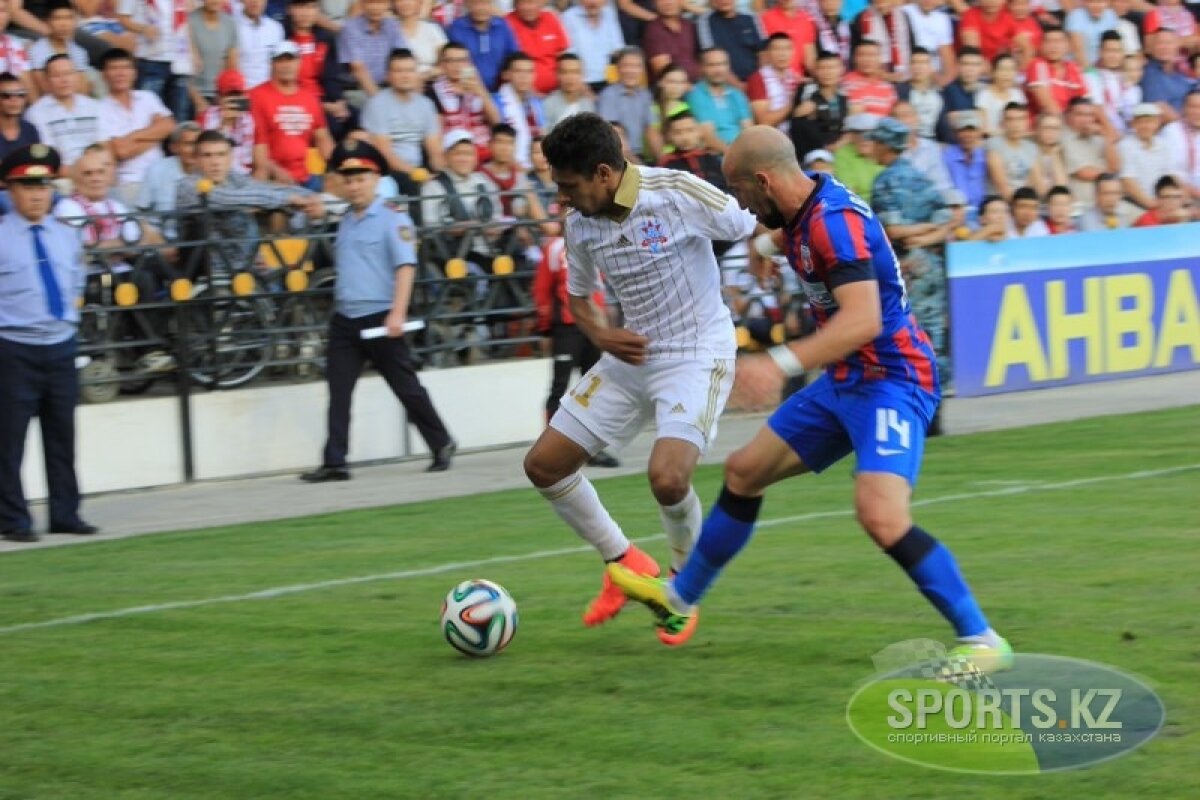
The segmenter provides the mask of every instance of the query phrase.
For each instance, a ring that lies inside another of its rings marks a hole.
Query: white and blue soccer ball
[[[443,634],[450,645],[465,655],[473,657],[489,657],[502,651],[512,640],[517,628],[518,618],[516,603],[508,592],[497,583],[482,579],[472,579],[461,582],[448,593],[442,607],[440,624]]]

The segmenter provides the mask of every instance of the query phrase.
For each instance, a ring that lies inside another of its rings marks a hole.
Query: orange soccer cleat
[[[627,602],[627,598],[620,588],[614,585],[607,571],[604,573],[601,591],[584,612],[583,621],[586,626],[594,626],[605,623],[617,615]],[[656,561],[642,550],[631,544],[625,554],[614,563],[618,563],[634,573],[655,577],[660,574],[660,569]]]

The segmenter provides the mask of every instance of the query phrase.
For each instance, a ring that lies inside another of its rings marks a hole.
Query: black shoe
[[[50,533],[58,533],[80,535],[92,535],[99,532],[99,528],[84,521],[80,520],[72,524],[62,525],[51,523],[49,530]]]
[[[27,529],[8,529],[0,533],[3,539],[15,542],[27,543],[38,542],[41,538],[37,532]]]
[[[620,467],[620,461],[615,457],[605,451],[601,451],[590,458],[587,463],[591,466],[603,468],[616,468]]]
[[[452,461],[457,449],[457,444],[453,439],[437,451],[431,464],[426,470],[426,472],[441,472],[446,471],[451,467]]]
[[[300,475],[300,479],[305,482],[316,483],[334,481],[346,481],[351,479],[351,475],[345,467],[341,467],[321,466],[315,470]]]

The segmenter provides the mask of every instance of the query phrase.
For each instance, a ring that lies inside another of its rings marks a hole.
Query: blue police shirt
[[[336,311],[346,317],[356,318],[390,310],[393,302],[396,269],[404,265],[417,265],[413,219],[384,199],[378,198],[360,214],[350,209],[342,219],[336,238],[337,273],[336,290]]]
[[[49,309],[49,301],[36,256],[32,223],[14,211],[0,219],[0,313],[0,337],[23,344],[46,345],[63,342],[75,335],[79,320],[78,300],[82,293],[86,276],[81,242],[77,230],[48,215],[40,223],[43,227],[42,236],[63,301],[64,319],[55,319]]]

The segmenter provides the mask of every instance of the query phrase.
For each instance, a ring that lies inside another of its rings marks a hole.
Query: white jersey
[[[735,199],[689,173],[675,170],[628,165],[617,194],[617,202],[630,210],[620,221],[603,216],[587,218],[572,210],[567,217],[568,291],[573,296],[590,297],[600,272],[621,306],[627,329],[649,338],[648,360],[670,359],[733,358],[737,350],[731,316],[722,299],[720,270],[712,249],[712,241],[739,241],[748,237],[757,226],[753,215],[740,209]]]

